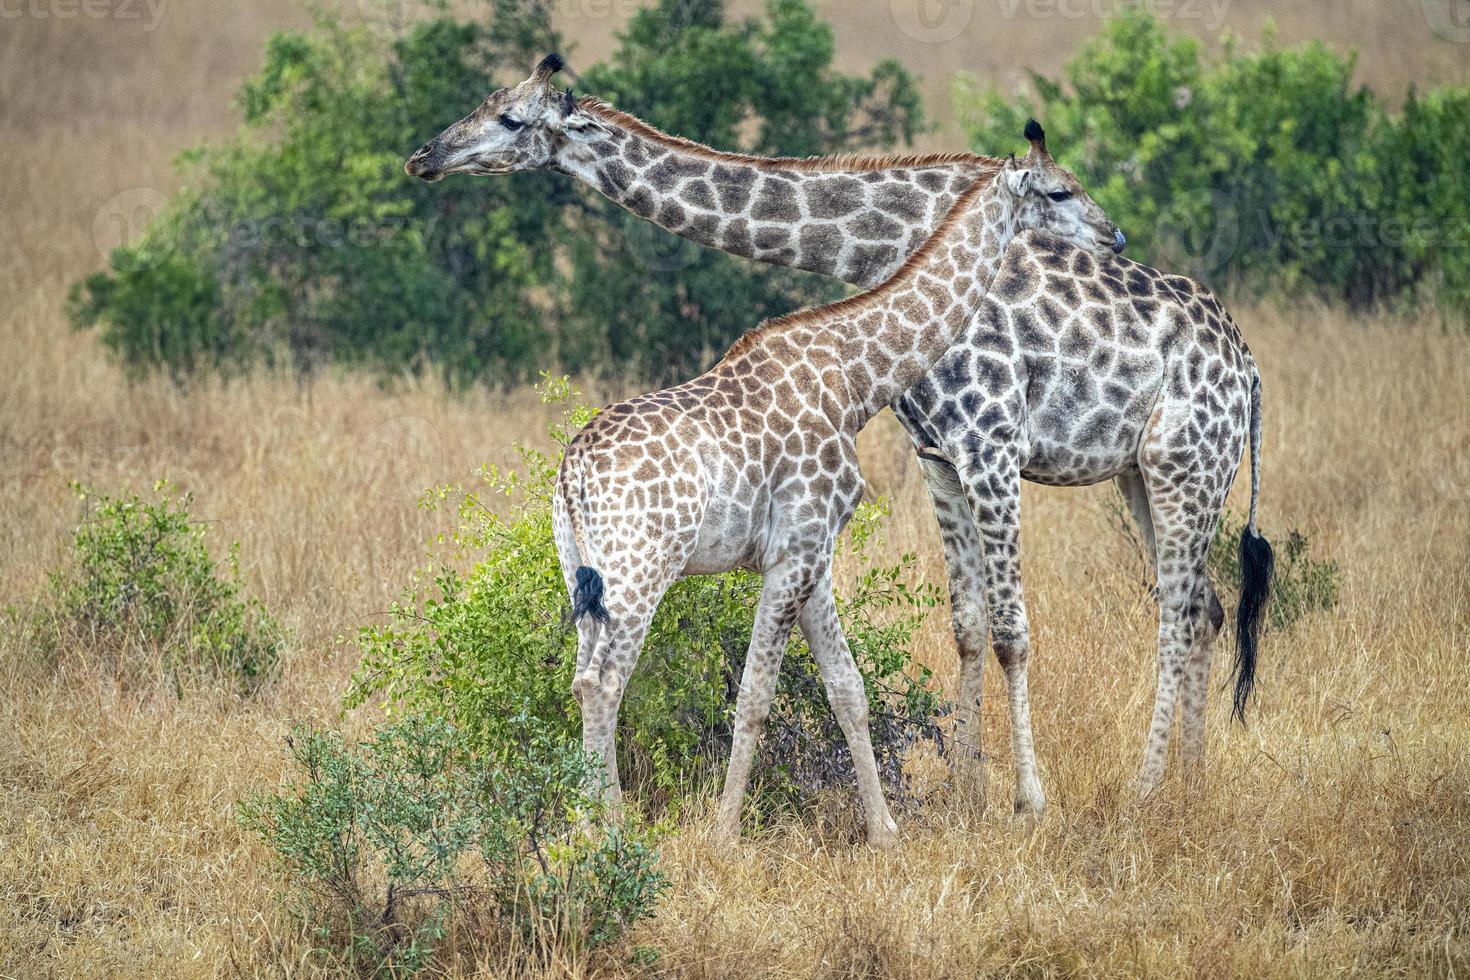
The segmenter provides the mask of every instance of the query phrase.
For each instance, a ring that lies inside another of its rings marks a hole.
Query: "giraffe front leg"
[[[983,681],[989,624],[984,595],[983,553],[973,517],[958,472],[948,456],[933,445],[936,440],[927,432],[922,409],[906,394],[890,406],[910,438],[938,525],[949,588],[952,627],[959,663],[959,686],[955,717],[953,768],[956,774],[983,802],[985,774],[982,740],[982,717]]]
[[[829,701],[847,742],[854,764],[860,796],[864,807],[869,845],[879,848],[890,847],[897,842],[898,828],[886,804],[871,743],[868,704],[866,690],[842,631],[835,604],[830,577],[824,577],[801,610],[799,620],[802,632],[822,675]]]
[[[949,585],[951,621],[959,662],[959,681],[954,738],[956,775],[962,778],[982,801],[984,797],[984,769],[981,711],[988,625],[984,594],[983,557],[979,537],[960,480],[953,465],[920,455],[919,464],[937,521]],[[901,420],[906,417],[895,409]]]
[[[756,752],[772,702],[786,645],[799,611],[812,590],[815,576],[785,569],[767,571],[758,604],[737,699],[730,762],[717,816],[717,833],[729,841],[740,836],[742,806]]]
[[[989,461],[982,460],[983,454],[970,454],[960,475],[980,539],[991,643],[1006,678],[1016,785],[1014,807],[1016,813],[1040,814],[1045,808],[1045,796],[1038,775],[1030,713],[1028,676],[1030,652],[1029,627],[1020,572],[1020,453],[1013,443],[1003,441],[989,448]]]

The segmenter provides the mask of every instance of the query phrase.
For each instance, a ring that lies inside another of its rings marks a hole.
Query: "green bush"
[[[1312,612],[1331,610],[1337,606],[1339,570],[1337,561],[1313,559],[1309,539],[1296,529],[1287,535],[1284,545],[1277,550],[1272,587],[1267,612],[1267,623],[1273,629],[1284,630]],[[1208,567],[1227,608],[1234,608],[1240,579],[1239,544],[1245,523],[1224,513],[1207,558]]]
[[[550,0],[491,0],[489,18],[460,22],[442,11],[388,44],[367,28],[348,29],[323,12],[313,33],[279,33],[267,43],[263,67],[240,90],[244,127],[235,139],[182,156],[186,186],[139,239],[114,251],[109,268],[74,286],[69,311],[77,327],[101,326],[103,341],[137,371],[237,371],[265,361],[309,371],[327,364],[361,365],[388,373],[433,368],[454,382],[515,383],[558,358],[571,371],[600,370],[661,380],[685,377],[760,319],[836,295],[840,287],[814,277],[740,261],[681,242],[636,221],[562,175],[535,172],[488,180],[456,179],[432,187],[402,174],[405,156],[500,84],[520,82],[533,62],[562,42],[550,25]],[[580,67],[579,92],[601,95],[675,132],[731,149],[804,155],[910,138],[923,121],[911,77],[890,61],[863,76],[834,72],[832,33],[804,0],[768,0],[765,20],[727,21],[721,0],[663,0],[636,13],[609,63]]]
[[[1359,307],[1434,298],[1464,313],[1470,298],[1470,254],[1465,217],[1470,204],[1470,177],[1462,163],[1470,151],[1470,88],[1446,88],[1420,98],[1411,92],[1401,114],[1391,114],[1373,93],[1353,81],[1354,58],[1340,56],[1320,42],[1280,48],[1269,28],[1262,46],[1249,50],[1232,38],[1215,58],[1192,36],[1169,37],[1156,19],[1132,12],[1115,19],[1067,65],[1064,80],[1032,75],[1031,93],[1013,98],[971,80],[960,85],[955,103],[974,147],[983,152],[1009,146],[1028,113],[1042,121],[1060,157],[1127,232],[1132,256],[1209,282],[1288,293],[1306,290]]]
[[[54,663],[67,656],[89,658],[128,680],[144,680],[160,669],[181,690],[185,677],[203,675],[249,692],[276,675],[284,642],[282,630],[258,600],[243,595],[238,566],[238,544],[229,547],[228,576],[222,576],[206,545],[207,528],[190,515],[191,495],[172,497],[169,485],[158,483],[151,503],[133,495],[111,497],[74,484],[90,511],[74,532],[67,566],[50,574],[33,623],[42,648]]]
[[[296,772],[279,792],[258,795],[239,804],[239,820],[266,843],[293,889],[294,908],[323,944],[364,974],[409,974],[426,965],[450,929],[459,925],[482,936],[488,930],[526,951],[571,954],[616,941],[627,927],[651,914],[666,885],[648,834],[626,824],[595,833],[582,829],[604,817],[591,789],[593,764],[583,753],[523,713],[503,720],[513,741],[492,760],[450,723],[434,717],[406,717],[380,729],[364,744],[349,748],[338,733],[298,727],[286,741]]]
[[[356,638],[364,656],[348,698],[350,706],[381,698],[392,710],[444,716],[488,753],[514,743],[507,726],[522,708],[567,739],[580,739],[580,716],[570,688],[576,657],[576,635],[568,620],[568,602],[552,538],[549,496],[560,456],[521,447],[521,472],[485,471],[482,491],[465,493],[444,489],[430,496],[430,506],[457,497],[461,527],[454,545],[477,558],[467,573],[446,566],[415,579],[384,625],[364,628]],[[654,807],[677,805],[684,792],[705,789],[728,755],[734,700],[751,629],[759,578],[749,573],[683,579],[668,592],[654,620],[620,712],[619,751],[625,786]],[[879,508],[865,507],[855,519],[847,545],[862,572],[852,593],[839,598],[839,610],[868,691],[876,752],[891,793],[905,794],[902,757],[917,738],[941,742],[935,720],[944,707],[931,689],[928,671],[912,662],[906,648],[924,613],[937,600],[936,588],[905,583],[916,559],[906,555],[897,566],[879,566],[866,554],[882,515]],[[822,787],[851,785],[851,763],[814,664],[798,637],[793,639],[768,726],[761,769],[770,801],[805,801]],[[551,433],[560,448],[590,415],[574,405]],[[512,496],[510,516],[501,516],[483,502],[486,494]],[[547,385],[545,398],[572,405],[571,389],[562,381]]]
[[[1298,530],[1291,530],[1283,545],[1276,547],[1273,579],[1267,610],[1267,626],[1284,631],[1310,613],[1335,609],[1338,599],[1339,566],[1336,561],[1312,558],[1309,539]],[[1206,558],[1207,569],[1224,609],[1233,610],[1238,603],[1240,575],[1239,554],[1244,522],[1226,511],[1221,518]],[[1145,548],[1121,496],[1115,495],[1108,506],[1115,527],[1137,555],[1146,583],[1152,574]],[[1227,615],[1227,622],[1234,624],[1233,616]]]

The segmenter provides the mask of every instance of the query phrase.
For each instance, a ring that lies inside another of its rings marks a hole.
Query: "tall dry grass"
[[[992,806],[936,805],[905,818],[903,846],[890,855],[864,849],[846,797],[816,823],[784,825],[720,850],[697,814],[663,848],[673,888],[658,914],[629,940],[661,951],[658,969],[675,976],[973,976],[981,973],[1109,975],[1457,975],[1470,966],[1470,773],[1465,672],[1470,630],[1470,341],[1427,317],[1353,319],[1329,308],[1244,306],[1235,312],[1260,360],[1267,388],[1263,528],[1279,545],[1294,527],[1342,566],[1341,606],[1268,639],[1251,727],[1228,726],[1223,693],[1211,707],[1210,782],[1138,807],[1128,794],[1151,701],[1154,616],[1132,552],[1112,527],[1108,490],[1025,490],[1026,583],[1034,633],[1033,704],[1049,812],[1037,827],[1009,817],[1007,736],[997,670],[986,681]],[[59,310],[69,282],[102,262],[92,234],[97,208],[122,189],[172,186],[168,158],[185,146],[233,127],[226,100],[271,24],[305,19],[295,5],[171,4],[156,39],[107,22],[23,20],[0,36],[0,137],[13,151],[0,194],[8,261],[0,264],[0,596],[17,605],[36,593],[80,513],[64,484],[77,477],[104,489],[143,488],[165,475],[193,494],[217,541],[240,540],[245,578],[294,632],[284,678],[249,702],[212,691],[123,690],[85,669],[45,673],[16,632],[0,642],[0,975],[296,975],[332,972],[280,905],[266,855],[234,825],[233,802],[282,778],[282,737],[293,721],[314,720],[362,730],[371,717],[338,715],[352,652],[335,638],[382,612],[419,559],[435,518],[414,506],[422,486],[465,478],[480,461],[507,461],[511,440],[539,430],[543,411],[528,393],[448,395],[431,384],[331,376],[305,389],[287,377],[198,383],[183,391],[159,380],[129,381],[88,336],[69,333]],[[895,426],[884,416],[861,442],[869,484],[895,501],[885,548],[925,555],[923,575],[942,581],[935,534],[915,468]],[[1407,9],[1362,32],[1312,3],[1281,16],[1283,29],[1363,40],[1365,70],[1393,86],[1423,70],[1463,78],[1463,61],[1444,64]],[[868,12],[848,15],[831,6],[845,58],[905,45]],[[1038,64],[1070,47],[1072,21],[1034,24],[1013,64]],[[954,681],[953,647],[939,613],[915,644],[946,685]],[[507,972],[514,960],[465,938],[450,973]],[[556,965],[548,973],[633,972],[618,958]],[[1232,17],[1266,8],[1239,0]]]

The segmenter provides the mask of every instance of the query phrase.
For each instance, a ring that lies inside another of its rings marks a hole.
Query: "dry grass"
[[[995,806],[939,805],[908,817],[900,850],[880,856],[855,843],[851,809],[837,807],[829,824],[783,826],[721,851],[696,815],[664,847],[673,889],[658,915],[630,939],[661,951],[660,969],[679,976],[972,976],[978,974],[1451,975],[1470,967],[1470,775],[1465,668],[1470,642],[1470,341],[1431,322],[1348,318],[1331,309],[1236,309],[1266,375],[1265,529],[1279,544],[1296,527],[1342,566],[1342,606],[1266,643],[1260,701],[1248,730],[1226,725],[1224,695],[1212,706],[1209,786],[1176,788],[1144,808],[1128,797],[1152,692],[1153,609],[1139,589],[1136,560],[1110,525],[1107,490],[1027,490],[1025,541],[1034,644],[1033,699],[1049,812],[1036,828],[1008,816],[1007,727],[995,696],[985,711]],[[507,458],[511,439],[539,429],[543,411],[527,393],[450,398],[430,384],[383,388],[361,378],[325,378],[309,390],[267,376],[181,391],[161,382],[129,383],[89,337],[68,333],[59,310],[68,283],[100,262],[91,231],[100,204],[130,186],[170,187],[167,160],[177,149],[232,126],[223,102],[267,25],[302,15],[291,5],[172,5],[157,38],[108,23],[23,20],[0,40],[0,139],[22,147],[0,192],[10,260],[0,267],[0,354],[7,368],[0,395],[0,588],[9,603],[34,594],[79,512],[65,481],[138,489],[165,475],[193,493],[220,540],[240,540],[247,580],[295,632],[285,678],[250,703],[205,691],[180,702],[166,691],[121,691],[85,671],[43,676],[14,634],[0,638],[0,894],[0,974],[17,976],[299,974],[328,971],[278,904],[265,854],[235,827],[232,802],[282,776],[281,737],[295,719],[333,722],[353,653],[334,638],[381,612],[418,559],[433,519],[414,506],[419,488]],[[862,441],[870,485],[896,502],[886,548],[921,552],[927,576],[943,579],[919,478],[894,424],[884,416]],[[934,617],[916,650],[949,684],[956,668],[943,616]],[[506,970],[506,953],[468,945],[453,973]],[[1415,52],[1413,24],[1375,32],[1365,51]],[[856,29],[833,9],[844,48],[902,40]],[[630,972],[623,962],[563,963],[555,972]],[[1299,13],[1282,24],[1312,34],[1316,23]]]

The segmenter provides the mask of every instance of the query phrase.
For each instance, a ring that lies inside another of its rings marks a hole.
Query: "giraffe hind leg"
[[[1176,708],[1182,708],[1181,738],[1184,755],[1196,757],[1202,749],[1209,663],[1218,621],[1215,614],[1219,607],[1208,578],[1206,561],[1225,490],[1213,474],[1185,459],[1174,459],[1171,466],[1145,469],[1156,535],[1159,625],[1155,700],[1139,780],[1140,797],[1150,796],[1163,778]]]
[[[600,610],[577,616],[578,656],[572,691],[582,713],[584,751],[601,762],[603,798],[616,810],[621,800],[615,737],[618,712],[629,677],[636,666],[652,617],[675,575],[676,560],[660,560],[661,549],[647,547],[646,538],[641,551],[628,545],[600,548],[598,582],[594,585],[581,565],[574,571],[572,587],[573,604],[590,602],[588,592],[596,591]]]
[[[1200,579],[1201,588],[1191,609],[1193,620],[1193,637],[1181,695],[1181,731],[1180,760],[1187,770],[1197,773],[1202,769],[1204,752],[1209,680],[1214,647],[1224,618],[1224,611],[1207,574]]]

